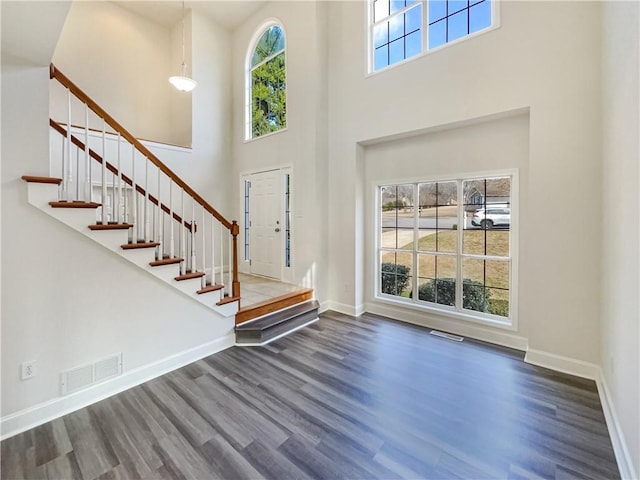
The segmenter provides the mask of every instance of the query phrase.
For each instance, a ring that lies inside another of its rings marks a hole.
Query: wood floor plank
[[[595,382],[523,363],[523,352],[466,339],[459,343],[429,335],[429,330],[367,314],[355,318],[335,312],[325,312],[317,323],[262,347],[231,348],[78,411],[1,442],[1,479],[142,479],[165,480],[190,479],[396,479],[539,479],[614,480],[620,478]]]
[[[51,480],[67,479],[72,480],[79,480],[83,478],[83,476],[74,453],[74,451],[66,454],[59,456],[45,464],[41,466],[40,471],[42,477]]]

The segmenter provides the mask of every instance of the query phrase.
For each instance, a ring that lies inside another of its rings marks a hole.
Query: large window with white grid
[[[381,299],[388,299],[479,320],[511,325],[515,316],[514,278],[515,274],[514,250],[516,225],[514,195],[517,186],[514,174],[407,183],[378,185],[377,190],[377,210],[378,250],[376,296]]]

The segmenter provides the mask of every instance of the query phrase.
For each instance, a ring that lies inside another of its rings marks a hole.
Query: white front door
[[[278,279],[281,279],[283,247],[282,249],[283,228],[281,224],[282,214],[281,172],[277,170],[250,175],[250,211],[251,265],[251,273]]]

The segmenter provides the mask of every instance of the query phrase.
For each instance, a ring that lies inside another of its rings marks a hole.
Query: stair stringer
[[[52,208],[48,203],[57,199],[59,187],[54,184],[48,184],[29,182],[27,186],[27,197],[28,203],[72,229],[76,231],[138,267],[157,279],[174,288],[193,301],[200,303],[222,318],[228,318],[234,316],[238,309],[238,302],[233,302],[222,305],[215,305],[221,300],[222,290],[214,291],[202,294],[195,293],[201,288],[201,278],[178,281],[173,279],[179,275],[179,264],[153,267],[148,264],[155,259],[155,249],[149,248],[124,250],[120,246],[128,242],[128,230],[115,230],[93,231],[89,229],[89,225],[96,223],[96,209],[74,208]]]

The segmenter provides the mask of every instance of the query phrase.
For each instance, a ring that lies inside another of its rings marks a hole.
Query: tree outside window
[[[280,26],[272,25],[262,35],[252,53],[250,73],[250,109],[251,121],[250,138],[254,138],[286,128],[286,83],[285,38],[284,32]]]

